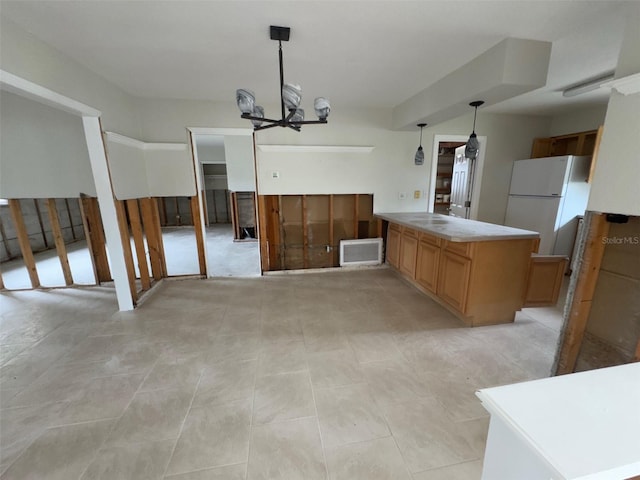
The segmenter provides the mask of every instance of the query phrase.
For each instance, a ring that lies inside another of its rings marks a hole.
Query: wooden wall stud
[[[59,221],[59,217],[56,204],[56,200],[50,197],[47,201],[47,206],[49,219],[56,248],[66,285],[69,286],[73,284],[73,278],[68,259],[66,248]]]
[[[127,199],[126,204],[127,210],[131,227],[131,232],[133,236],[141,282],[142,290],[144,291],[150,289],[151,283],[144,242],[143,231],[137,199]]]
[[[22,213],[20,203],[18,199],[9,199],[10,213],[14,224],[23,258],[26,267],[31,281],[32,288],[36,288],[40,287],[40,282],[35,261],[29,240]]]

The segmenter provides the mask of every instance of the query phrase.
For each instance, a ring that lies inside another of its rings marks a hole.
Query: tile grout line
[[[100,445],[95,451],[94,455],[83,470],[78,477],[78,480],[80,480],[98,456],[99,453],[113,432],[118,422],[124,415],[127,410],[140,390],[140,389],[159,361],[160,359],[160,355],[153,364],[147,373],[142,380],[140,384],[132,396],[126,407],[123,409],[121,414],[117,417],[113,417],[113,425],[104,438]]]
[[[253,420],[255,405],[256,387],[258,379],[257,371],[259,367],[260,361],[260,357],[262,352],[260,348],[255,364],[256,363],[254,374],[253,388],[252,392],[251,409],[251,414],[249,422],[249,441],[247,453],[247,458],[245,468],[245,473],[244,478],[247,480],[249,473],[249,461],[251,453],[252,440],[253,428]],[[262,320],[259,321],[262,323]]]
[[[184,426],[189,415],[192,409],[193,403],[199,386],[204,374],[204,368],[200,374],[198,381],[194,389],[189,406],[185,415],[181,423],[179,431],[169,457],[169,461],[168,461],[161,478],[165,478],[175,451],[183,430]]]
[[[320,440],[322,455],[325,468],[325,478],[329,480],[329,470],[325,448],[321,427],[320,428],[319,414],[317,406],[315,391],[313,383],[311,379],[310,369],[307,373],[308,373],[308,377],[311,388],[312,396],[316,413],[316,421],[318,429]]]

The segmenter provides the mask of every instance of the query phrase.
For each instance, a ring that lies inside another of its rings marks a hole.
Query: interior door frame
[[[234,136],[251,136],[253,145],[252,152],[255,183],[256,234],[259,236],[259,221],[260,215],[258,210],[259,206],[258,197],[258,184],[256,170],[255,139],[254,130],[249,128],[187,127],[189,145],[191,149],[194,172],[196,180],[196,187],[198,200],[202,206],[203,202],[203,193],[204,179],[197,155],[195,135],[211,135]],[[209,263],[206,238],[206,230],[204,220],[204,209],[200,207],[201,223],[203,231],[204,245],[206,264],[206,269],[207,279],[214,276]],[[261,275],[262,273],[262,252],[259,248],[259,260]]]
[[[434,206],[439,146],[440,142],[461,142],[466,143],[469,137],[465,135],[435,134],[433,142],[431,164],[431,170],[429,182],[427,211],[433,214]],[[477,136],[480,146],[478,155],[474,168],[472,190],[472,197],[470,211],[470,219],[477,220],[484,164],[487,141],[487,136]]]

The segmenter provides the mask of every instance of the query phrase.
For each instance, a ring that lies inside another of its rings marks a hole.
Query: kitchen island
[[[513,322],[516,312],[524,306],[529,292],[536,292],[549,288],[529,285],[540,277],[532,274],[532,253],[537,251],[540,235],[536,232],[432,213],[378,213],[377,217],[383,220],[383,232],[386,231],[386,261],[423,292],[447,308],[470,326],[477,326]],[[552,278],[559,284],[562,280],[554,270]],[[548,282],[547,278],[542,278],[543,283]]]

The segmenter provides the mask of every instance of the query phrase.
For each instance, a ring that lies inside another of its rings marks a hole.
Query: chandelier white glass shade
[[[302,91],[299,85],[284,83],[282,41],[289,41],[290,31],[289,27],[270,26],[270,39],[279,41],[279,58],[281,115],[280,119],[265,118],[263,107],[256,105],[255,96],[252,91],[245,89],[237,89],[236,94],[236,101],[242,118],[251,120],[255,130],[261,130],[278,126],[290,128],[300,132],[301,125],[327,123],[327,119],[330,112],[330,101],[323,97],[316,98],[314,102],[314,109],[319,120],[304,120],[304,109],[300,108],[302,97]]]
[[[423,148],[421,144],[422,138],[422,133],[423,129],[427,124],[425,123],[421,123],[416,125],[421,128],[420,129],[420,143],[415,155],[414,162],[415,160],[415,165],[423,165],[424,161],[424,153]]]
[[[476,118],[477,112],[477,108],[485,103],[484,101],[475,101],[468,104],[475,108],[474,115],[474,119],[472,133],[469,138],[466,144],[465,149],[465,157],[474,161],[477,157],[479,148],[479,142],[477,138],[475,131]]]

